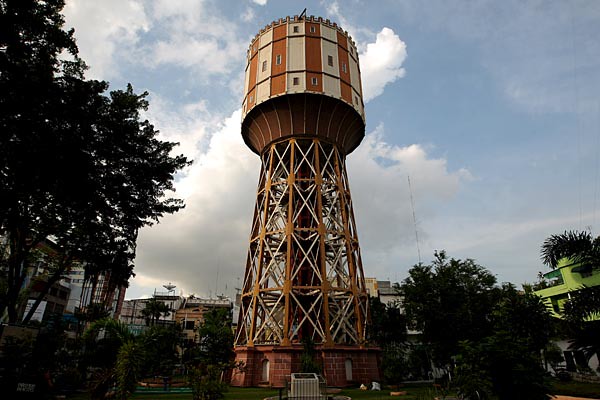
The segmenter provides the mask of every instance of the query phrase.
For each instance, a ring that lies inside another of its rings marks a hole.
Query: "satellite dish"
[[[176,285],[174,285],[170,282],[167,284],[162,286],[170,292],[171,290],[172,292],[175,287],[176,289]]]

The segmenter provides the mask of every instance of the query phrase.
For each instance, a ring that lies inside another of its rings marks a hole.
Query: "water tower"
[[[378,350],[367,345],[368,301],[346,168],[346,157],[359,145],[365,134],[365,120],[357,48],[347,32],[328,20],[296,17],[276,21],[262,29],[248,48],[242,116],[242,136],[249,148],[260,156],[262,164],[257,191],[241,300],[240,315],[235,341],[236,360],[245,362],[245,370],[233,372],[232,383],[238,386],[254,386],[260,384],[282,386],[292,373],[301,371],[301,357],[312,342],[316,358],[329,385],[342,386],[379,379]]]

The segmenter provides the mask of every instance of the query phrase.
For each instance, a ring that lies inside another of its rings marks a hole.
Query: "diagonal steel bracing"
[[[365,339],[367,299],[350,193],[343,154],[332,144],[317,138],[291,138],[270,145],[264,150],[249,247],[236,342],[239,347],[266,344],[289,345],[310,337],[315,343],[329,346],[363,344]]]

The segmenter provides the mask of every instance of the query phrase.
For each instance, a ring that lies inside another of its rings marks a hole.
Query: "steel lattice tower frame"
[[[365,128],[358,58],[354,42],[338,26],[320,19],[288,18],[275,22],[263,29],[251,43],[248,54],[243,112],[242,135],[247,145],[261,157],[262,164],[257,192],[235,343],[236,359],[245,363],[246,369],[233,375],[233,385],[250,386],[267,382],[272,385],[282,385],[291,372],[299,372],[301,354],[307,340],[315,345],[329,385],[344,386],[355,380],[367,381],[379,378],[377,349],[367,346],[368,300],[345,162],[346,156],[360,144]]]

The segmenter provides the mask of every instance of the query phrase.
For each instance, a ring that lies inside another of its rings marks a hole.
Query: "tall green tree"
[[[454,371],[455,383],[464,395],[470,398],[529,399],[548,399],[548,389],[541,361],[541,352],[547,345],[552,332],[552,319],[540,298],[530,293],[518,292],[512,284],[497,286],[495,277],[487,270],[472,260],[448,259],[444,252],[438,252],[432,265],[418,265],[409,270],[409,276],[399,288],[404,297],[409,323],[422,332],[423,342],[432,349],[432,358],[436,364]]]
[[[210,310],[203,315],[203,321],[198,330],[200,341],[200,349],[199,359],[201,363],[212,365],[222,365],[229,366],[234,357],[233,344],[233,332],[231,326],[231,322],[232,318],[230,310],[222,308],[215,308]]]
[[[33,251],[45,238],[52,237],[60,249],[60,257],[49,271],[46,289],[59,280],[75,261],[84,262],[88,277],[103,272],[110,272],[109,286],[126,285],[133,273],[136,242],[139,229],[155,222],[165,214],[176,212],[184,206],[181,200],[165,196],[173,189],[174,173],[189,163],[184,156],[170,156],[175,144],[156,139],[157,132],[149,122],[141,119],[141,112],[147,108],[146,93],[136,95],[131,86],[106,94],[108,83],[84,79],[85,64],[79,57],[73,30],[63,30],[64,19],[61,13],[65,1],[21,0],[0,0],[0,142],[0,234],[6,244],[6,252],[0,254],[5,283],[0,298],[0,316],[6,311],[11,322],[16,321],[19,297],[31,263],[35,261]],[[45,294],[43,290],[37,300],[38,304]]]
[[[116,395],[118,399],[125,399],[130,397],[134,390],[137,382],[145,376],[168,375],[172,374],[177,358],[176,347],[179,341],[181,332],[178,326],[153,326],[138,336],[134,335],[125,324],[109,318],[93,322],[84,334],[87,357],[87,365],[94,373],[91,384],[93,397],[102,398],[114,382],[117,388]]]
[[[385,380],[390,383],[398,385],[406,378],[409,373],[409,366],[408,357],[410,349],[405,342],[407,338],[406,319],[401,311],[399,303],[394,303],[386,304],[381,302],[379,298],[375,297],[370,297],[369,302],[370,308],[371,322],[368,333],[369,340],[380,347],[382,351],[382,368]]]
[[[190,372],[189,379],[194,400],[214,400],[223,399],[227,386],[222,379],[224,371],[233,367],[234,352],[233,347],[234,336],[231,326],[232,315],[230,309],[216,308],[210,310],[203,315],[203,321],[198,330],[200,341],[199,346],[196,350],[196,355],[189,365]]]
[[[134,380],[140,378],[139,372],[141,368],[141,347],[136,345],[134,336],[125,324],[110,318],[105,318],[92,323],[84,333],[83,337],[85,344],[85,356],[82,364],[93,372],[90,381],[91,399],[103,399],[112,385],[118,382],[119,397],[125,398]]]
[[[409,275],[399,287],[399,292],[404,298],[404,304],[408,325],[412,328],[422,332],[422,341],[431,347],[433,361],[439,366],[449,365],[453,355],[457,354],[460,340],[476,340],[487,335],[491,328],[488,322],[492,307],[497,301],[499,290],[496,286],[496,278],[487,270],[470,259],[462,260],[452,258],[448,259],[444,251],[435,252],[435,257],[431,265],[418,264],[409,270]]]
[[[476,340],[467,340],[460,343],[456,359],[457,367],[455,373],[456,383],[462,393],[470,398],[493,398],[494,396],[500,400],[542,400],[549,399],[549,388],[544,369],[542,368],[541,353],[546,347],[552,333],[552,319],[541,299],[535,294],[518,292],[512,284],[506,284],[500,289],[500,294],[489,315],[489,323],[491,327],[489,334]]]
[[[394,302],[387,304],[383,303],[378,297],[370,297],[369,300],[371,323],[368,327],[368,339],[382,348],[389,344],[394,344],[406,342],[407,337],[407,325],[405,315],[402,313],[399,302]]]
[[[155,325],[146,330],[141,336],[138,341],[144,350],[144,374],[147,376],[170,376],[179,360],[179,356],[177,351],[177,347],[180,343],[181,337],[181,327],[178,325]]]

